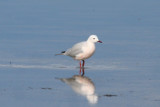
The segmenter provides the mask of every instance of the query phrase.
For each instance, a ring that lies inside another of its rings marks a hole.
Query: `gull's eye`
[[[93,39],[95,39],[94,37]]]

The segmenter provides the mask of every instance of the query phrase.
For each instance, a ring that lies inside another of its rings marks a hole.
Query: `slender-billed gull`
[[[63,51],[59,54],[55,54],[58,55],[64,55],[69,56],[76,60],[79,60],[80,62],[80,69],[81,67],[81,61],[83,61],[82,67],[84,67],[85,62],[86,61],[84,60],[89,58],[94,54],[95,50],[95,43],[97,42],[102,43],[102,41],[100,41],[96,35],[90,35],[88,39],[85,41],[77,43],[75,45],[74,44],[72,48],[67,49],[67,51]]]

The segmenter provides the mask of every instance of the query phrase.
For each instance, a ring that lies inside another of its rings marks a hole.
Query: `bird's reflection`
[[[91,79],[85,76],[84,77],[84,73],[83,75],[75,75],[70,78],[59,78],[61,81],[69,85],[73,90],[75,92],[81,95],[86,97],[89,103],[94,104],[96,104],[98,101],[98,97],[95,93],[95,88],[94,84]]]

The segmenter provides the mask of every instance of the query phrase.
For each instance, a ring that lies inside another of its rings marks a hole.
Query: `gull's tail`
[[[60,55],[65,55],[63,54],[67,51],[63,51],[59,54],[55,54],[55,56]]]

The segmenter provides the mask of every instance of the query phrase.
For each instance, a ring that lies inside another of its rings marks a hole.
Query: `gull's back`
[[[74,45],[73,46],[72,48],[68,49],[65,53],[65,55],[73,57],[73,58],[77,56],[78,54],[83,53],[82,47],[83,49],[83,47],[86,43],[86,41],[82,41],[84,42],[80,42]]]

